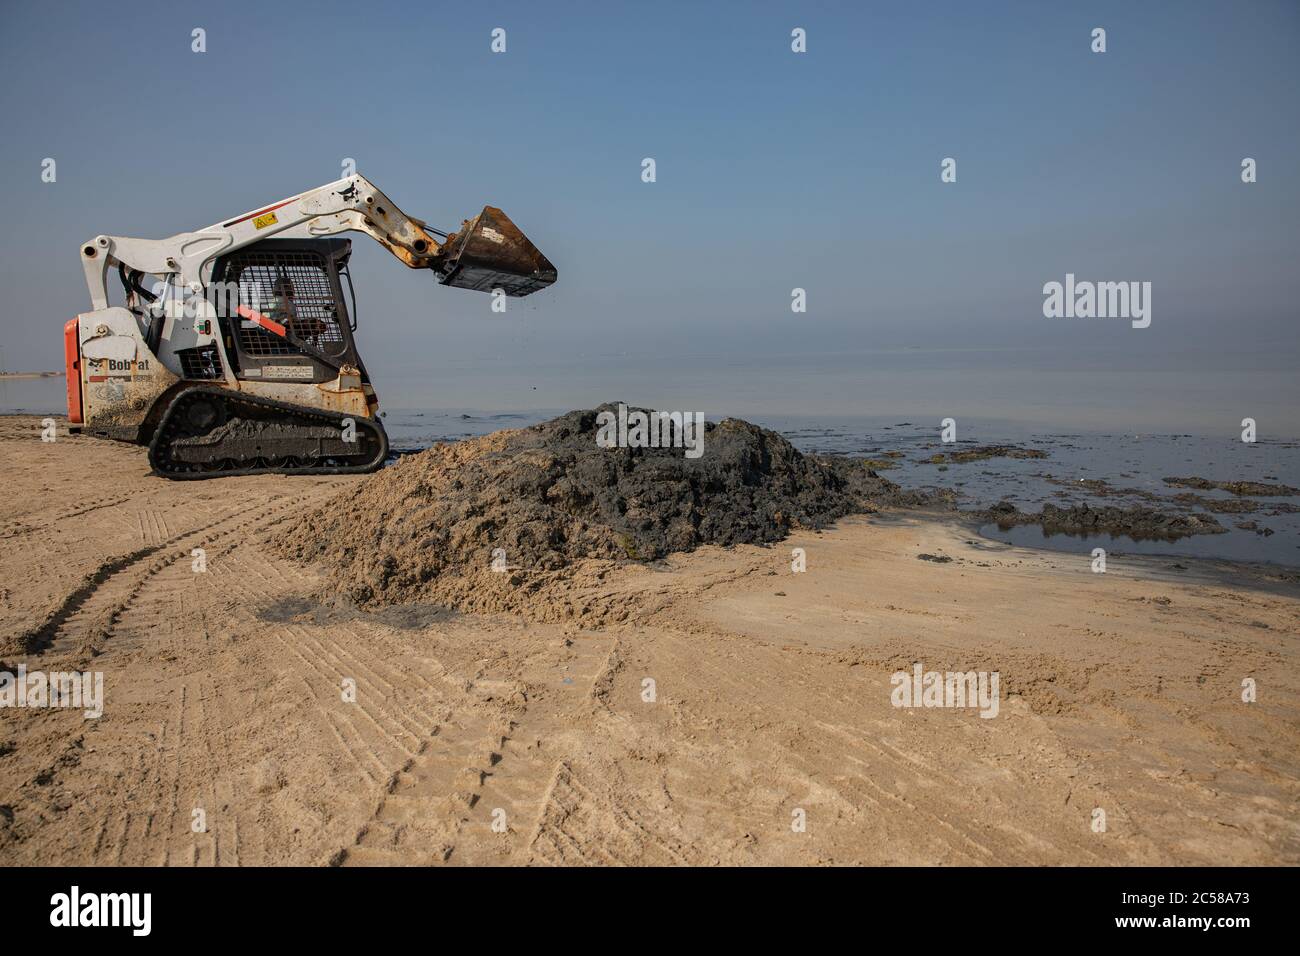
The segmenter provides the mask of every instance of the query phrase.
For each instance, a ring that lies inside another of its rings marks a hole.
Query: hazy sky
[[[361,346],[377,380],[455,366],[504,371],[571,365],[565,381],[581,384],[583,370],[624,364],[643,375],[724,361],[789,364],[791,375],[818,376],[820,356],[849,357],[868,348],[1032,348],[1040,364],[1075,371],[1114,353],[1138,376],[1147,363],[1199,375],[1225,353],[1243,370],[1294,370],[1300,297],[1300,4],[1292,2],[956,3],[173,3],[6,3],[0,25],[1,170],[10,189],[0,250],[0,344],[7,369],[59,367],[62,321],[90,307],[76,249],[98,232],[155,238],[202,226],[338,178],[346,157],[409,213],[450,229],[488,203],[502,207],[559,267],[558,285],[494,315],[487,296],[438,287],[430,274],[409,271],[364,237],[354,236]],[[1082,279],[1152,282],[1152,326],[1138,331],[1121,319],[1044,319],[1042,285],[1070,272]],[[1242,157],[1258,160],[1258,183],[1241,183]],[[807,289],[808,313],[790,312],[793,287]],[[806,28],[808,53],[791,52],[791,28]],[[1091,29],[1107,29],[1107,53],[1091,53]],[[939,181],[943,158],[957,159],[957,183]],[[490,52],[492,28],[507,30],[507,53]],[[57,183],[40,182],[43,158],[57,159]],[[193,28],[206,29],[207,53],[190,52]],[[655,158],[658,182],[641,182],[642,158]]]

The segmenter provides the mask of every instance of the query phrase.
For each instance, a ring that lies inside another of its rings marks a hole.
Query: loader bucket
[[[444,245],[444,258],[438,270],[439,282],[449,286],[487,292],[502,288],[507,296],[522,297],[549,286],[556,281],[557,271],[553,265],[500,209],[486,205],[482,212],[472,220],[467,220],[459,231],[451,235]]]

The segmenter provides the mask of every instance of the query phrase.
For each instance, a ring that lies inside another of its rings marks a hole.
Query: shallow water
[[[1234,495],[1217,490],[1201,491],[1166,485],[1163,478],[1197,476],[1215,480],[1251,480],[1300,487],[1300,442],[1260,441],[1248,444],[1236,439],[1179,434],[1128,434],[1054,433],[1007,421],[962,420],[955,445],[941,444],[938,424],[874,420],[812,421],[796,418],[767,417],[757,422],[782,432],[801,450],[881,459],[890,450],[904,453],[893,468],[880,473],[908,488],[945,487],[959,492],[959,508],[973,511],[1007,499],[1023,511],[1038,511],[1045,502],[1067,507],[1074,504],[1140,506],[1168,511],[1204,511],[1172,499],[1175,494],[1190,492],[1208,499],[1234,499]],[[1086,554],[1097,547],[1116,552],[1253,560],[1300,566],[1300,514],[1274,514],[1274,503],[1300,504],[1297,497],[1256,498],[1260,509],[1250,514],[1213,515],[1228,531],[1222,534],[1192,536],[1175,542],[1137,541],[1127,537],[1047,535],[1035,525],[1004,530],[990,524],[980,529],[985,536],[1010,543]],[[1047,459],[1000,458],[942,466],[927,462],[933,454],[992,444],[1011,444],[1047,452]],[[1133,490],[1134,494],[1096,494],[1079,481],[1103,479],[1117,492]],[[1234,527],[1242,521],[1253,521],[1271,536]]]
[[[1173,500],[1173,495],[1190,490],[1164,484],[1164,476],[1198,476],[1214,480],[1254,480],[1300,487],[1300,442],[1262,440],[1248,445],[1235,438],[1185,434],[1113,434],[1052,430],[1012,420],[961,418],[955,446],[940,443],[939,423],[866,416],[789,416],[754,414],[749,420],[785,434],[802,451],[883,459],[887,451],[903,453],[883,475],[908,488],[945,487],[958,491],[960,509],[977,510],[1007,499],[1023,510],[1035,511],[1049,501],[1063,507],[1078,503],[1145,506],[1173,511],[1201,510]],[[1214,516],[1228,531],[1223,534],[1194,536],[1174,542],[1135,541],[1126,537],[1046,535],[1036,525],[1003,530],[989,524],[980,530],[985,536],[1010,543],[1085,554],[1100,546],[1109,552],[1265,561],[1300,567],[1300,514],[1274,514],[1273,503],[1300,505],[1300,498],[1254,498],[1260,509],[1250,514]],[[545,421],[565,409],[506,412],[459,409],[388,408],[383,418],[395,452],[415,451],[440,441],[453,441]],[[61,379],[0,381],[0,413],[62,414],[65,388]],[[943,466],[927,462],[933,454],[989,444],[1012,444],[1047,452],[1047,459],[996,459]],[[1078,484],[1081,479],[1103,479],[1114,489],[1143,493],[1099,495]],[[1247,519],[1274,533],[1268,536],[1234,527]],[[1194,491],[1203,498],[1234,498],[1224,491]]]
[[[0,413],[13,414],[49,414],[62,415],[66,414],[67,401],[64,377],[32,379],[10,379],[0,378]]]

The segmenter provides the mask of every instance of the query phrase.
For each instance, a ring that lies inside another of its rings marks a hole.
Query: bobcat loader
[[[500,209],[488,206],[454,233],[446,234],[408,216],[362,175],[354,175],[202,229],[157,240],[100,235],[81,245],[80,254],[93,308],[65,324],[68,419],[84,433],[146,445],[154,472],[172,480],[261,473],[324,474],[370,472],[383,466],[389,442],[378,415],[378,400],[356,346],[356,300],[348,265],[352,241],[336,234],[353,231],[369,234],[411,269],[431,269],[441,284],[517,297],[529,295],[556,282],[557,270]],[[108,304],[109,269],[115,269],[124,290],[124,306]],[[275,238],[291,229],[304,238]]]

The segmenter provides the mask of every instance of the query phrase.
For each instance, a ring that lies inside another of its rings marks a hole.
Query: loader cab
[[[351,251],[349,238],[278,239],[273,237],[216,258],[209,287],[228,354],[238,379],[274,383],[320,383],[336,379],[342,366],[349,365],[360,370],[363,383],[369,380],[355,347],[355,296],[347,266]],[[186,378],[204,378],[211,370],[201,357],[181,355]],[[345,302],[342,280],[346,280],[348,296]]]

